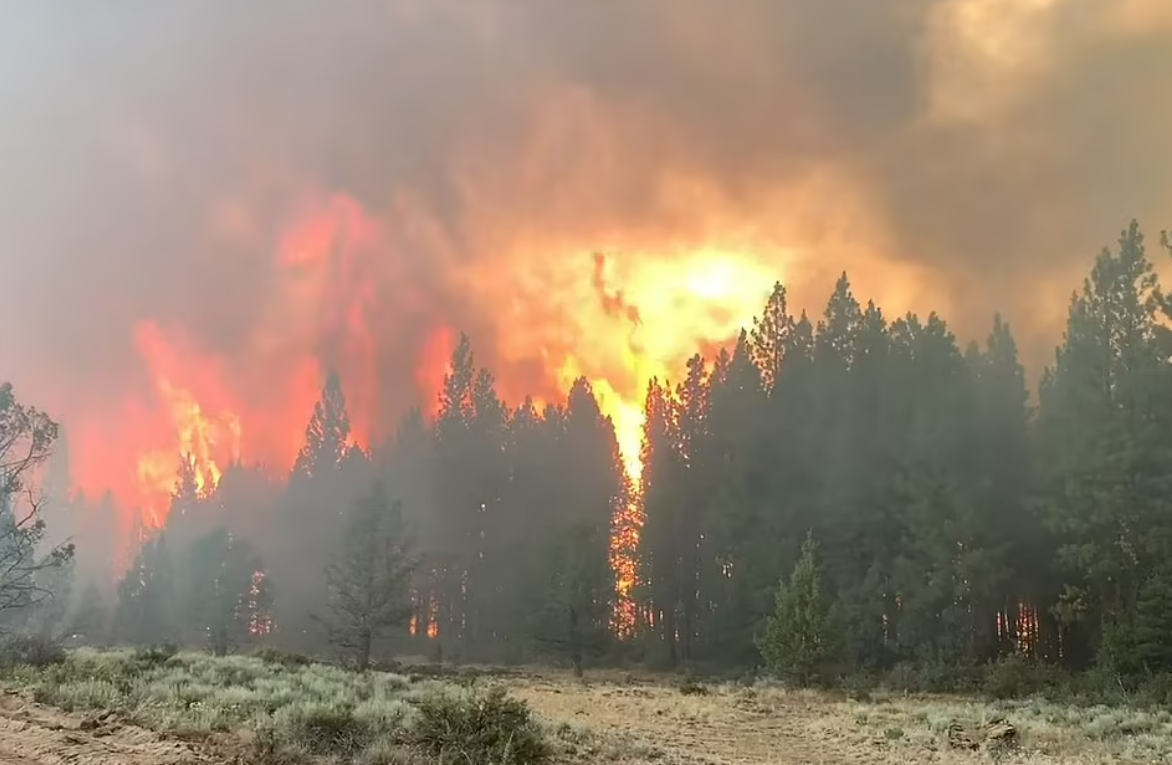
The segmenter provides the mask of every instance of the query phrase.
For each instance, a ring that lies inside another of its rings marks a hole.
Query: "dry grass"
[[[649,675],[598,672],[582,682],[566,674],[539,670],[461,684],[381,673],[360,678],[336,668],[314,664],[284,664],[241,655],[218,660],[198,653],[154,657],[131,651],[78,650],[63,663],[38,668],[19,667],[11,671],[5,684],[22,689],[40,702],[83,716],[111,710],[117,719],[177,738],[245,742],[254,759],[342,758],[351,763],[437,762],[436,751],[420,753],[421,730],[440,740],[453,731],[449,723],[421,725],[421,711],[434,707],[484,709],[484,684],[503,683],[513,697],[526,701],[543,722],[534,735],[553,744],[554,762],[686,763],[715,765],[941,763],[1151,763],[1172,761],[1172,711],[1131,708],[1079,707],[1040,701],[986,703],[963,698],[877,694],[865,701],[848,699],[842,694],[790,691],[772,684],[688,686]],[[958,726],[979,741],[988,722],[1007,718],[1019,732],[1013,748],[964,750],[953,747],[949,730]],[[0,724],[26,712],[26,707],[0,711]],[[72,746],[59,737],[42,748]],[[142,758],[124,758],[129,765],[148,765]],[[49,762],[37,755],[23,761]]]
[[[28,694],[36,702],[104,721],[106,717],[178,738],[226,745],[243,742],[253,761],[292,762],[335,759],[372,765],[383,763],[430,762],[439,759],[487,759],[507,765],[535,765],[545,760],[548,752],[546,730],[530,720],[525,705],[489,689],[383,673],[360,676],[329,665],[272,661],[253,656],[217,658],[197,653],[164,654],[126,650],[101,651],[79,648],[61,661],[44,666],[19,665],[9,669],[4,684]]]
[[[1172,761],[1172,712],[1102,707],[1082,708],[1041,701],[987,703],[961,698],[877,694],[868,701],[854,701],[839,694],[789,691],[763,682],[753,686],[713,685],[704,693],[681,694],[679,688],[647,677],[604,675],[582,682],[549,673],[508,681],[511,690],[548,721],[594,731],[597,751],[629,761],[729,764],[820,763],[835,765],[890,763],[966,763],[998,761],[1008,763],[1151,763]],[[967,751],[949,745],[948,727],[955,722],[979,740],[987,722],[1005,717],[1018,730],[1018,743],[1010,749]]]

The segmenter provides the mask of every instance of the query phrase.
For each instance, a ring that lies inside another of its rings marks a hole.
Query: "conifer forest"
[[[890,316],[841,278],[820,313],[794,312],[778,282],[750,327],[715,352],[696,353],[678,379],[656,379],[647,390],[638,469],[625,466],[613,428],[586,379],[578,379],[563,402],[503,401],[466,335],[455,346],[433,418],[416,409],[403,416],[394,437],[367,452],[353,445],[340,377],[326,379],[292,473],[277,481],[262,466],[232,465],[212,490],[200,490],[192,460],[182,462],[165,527],[145,539],[116,585],[72,573],[86,554],[84,538],[44,556],[46,521],[23,522],[15,499],[36,462],[52,452],[57,424],[6,389],[1,399],[8,489],[3,617],[43,623],[99,643],[208,645],[218,654],[258,643],[320,654],[342,646],[364,664],[405,650],[455,662],[550,663],[568,667],[638,666],[725,675],[766,670],[806,685],[912,673],[925,685],[946,689],[1004,662],[1074,673],[1103,670],[1126,680],[1172,672],[1172,307],[1155,273],[1171,254],[1166,234],[1153,247],[1134,222],[1096,262],[1070,299],[1065,334],[1032,390],[1008,322],[991,315],[984,337],[962,343],[939,314]],[[77,496],[72,512],[102,513],[101,503]],[[38,590],[66,593],[35,605]]]

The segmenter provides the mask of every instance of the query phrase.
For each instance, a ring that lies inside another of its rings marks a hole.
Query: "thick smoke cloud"
[[[398,239],[384,301],[391,305],[410,292],[417,310],[387,316],[386,365],[436,316],[487,335],[503,331],[487,299],[509,294],[509,283],[485,290],[483,301],[457,296],[479,264],[521,259],[501,276],[558,267],[548,261],[567,242],[583,252],[618,240],[651,243],[670,234],[695,239],[730,225],[748,229],[766,261],[774,250],[789,253],[780,268],[815,312],[833,275],[845,267],[862,275],[860,292],[895,295],[893,309],[944,307],[964,330],[979,333],[994,308],[1008,312],[1036,360],[1055,339],[1065,301],[1090,257],[1136,214],[1151,231],[1172,220],[1172,99],[1172,16],[1163,0],[604,0],[574,3],[526,0],[202,2],[183,3],[43,2],[6,11],[0,30],[0,279],[0,347],[8,375],[92,401],[147,383],[138,376],[132,326],[143,317],[184,326],[199,344],[228,356],[241,352],[275,274],[265,257],[306,191],[345,191],[386,220]],[[589,281],[591,261],[576,265]]]

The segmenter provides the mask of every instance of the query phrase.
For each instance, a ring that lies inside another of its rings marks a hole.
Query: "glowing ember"
[[[253,573],[252,580],[247,600],[244,606],[248,615],[249,633],[254,636],[261,636],[271,634],[274,625],[271,614],[263,607],[262,598],[264,592],[266,575],[264,571],[257,570]]]

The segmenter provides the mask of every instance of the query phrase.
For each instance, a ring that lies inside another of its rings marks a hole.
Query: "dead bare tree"
[[[42,501],[37,492],[27,484],[29,472],[48,458],[58,434],[58,425],[44,413],[17,402],[10,382],[0,385],[0,618],[0,630],[12,612],[35,607],[53,596],[47,573],[68,563],[73,558],[73,543],[62,543],[45,552],[38,550],[45,536],[45,524],[40,512]]]

